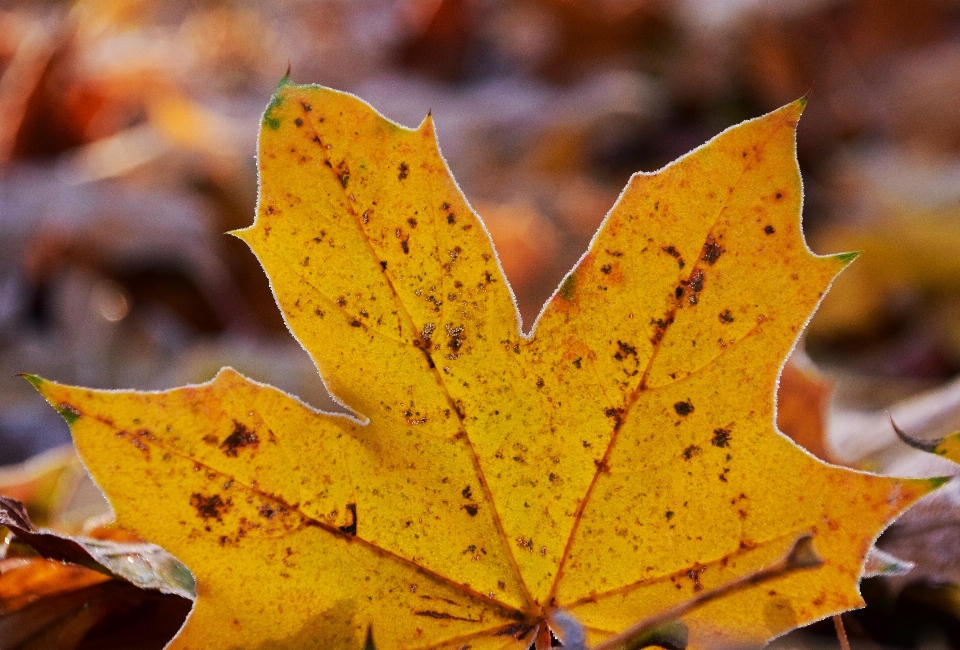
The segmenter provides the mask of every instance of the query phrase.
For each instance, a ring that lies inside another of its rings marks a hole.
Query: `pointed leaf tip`
[[[289,66],[287,73],[280,79],[276,88],[264,112],[262,119],[262,124],[275,131],[279,129],[280,121],[274,114],[274,110],[280,107],[284,103],[283,91],[285,87],[295,85],[290,79],[289,74]]]
[[[844,266],[848,265],[860,256],[863,251],[853,251],[847,252],[840,253],[833,255],[834,258],[841,262]]]
[[[913,448],[930,453],[934,453],[939,445],[943,442],[943,438],[927,441],[914,438],[910,436],[900,428],[890,415],[890,423],[896,434],[903,442]]]
[[[928,479],[932,489],[936,489],[942,486],[951,480],[954,477],[946,476],[941,476],[939,477],[935,477]]]
[[[81,412],[74,406],[66,402],[62,402],[58,404],[51,403],[55,409],[64,419],[69,426],[74,423],[81,417]],[[50,396],[46,394],[47,380],[35,375],[20,373],[18,376],[22,377],[31,383],[34,387],[39,392],[50,402],[51,400]]]
[[[19,373],[16,375],[25,379],[29,382],[39,391],[45,382],[43,378],[35,375],[24,373]]]

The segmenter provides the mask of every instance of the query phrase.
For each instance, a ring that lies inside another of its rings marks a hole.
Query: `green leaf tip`
[[[949,476],[942,476],[940,477],[935,477],[928,479],[932,489],[936,489],[940,487],[951,480],[953,478]]]
[[[846,266],[856,259],[861,255],[862,251],[853,251],[849,252],[839,253],[833,256],[834,257]]]
[[[24,373],[20,373],[16,375],[25,379],[29,382],[38,390],[40,390],[45,381],[44,379],[38,376],[30,374]]]
[[[281,89],[283,86],[288,85],[293,83],[290,78],[291,72],[291,64],[289,60],[284,74],[279,81],[277,86],[277,90]]]
[[[269,103],[264,112],[262,120],[262,124],[273,130],[278,130],[280,125],[280,120],[272,115],[274,109],[281,107],[284,100],[282,96],[283,90],[286,86],[294,85],[290,78],[289,63],[287,71],[279,81],[275,91]]]

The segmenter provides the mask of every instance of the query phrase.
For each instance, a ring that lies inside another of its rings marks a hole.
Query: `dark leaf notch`
[[[353,536],[357,536],[357,507],[355,503],[346,503],[346,509],[351,513],[352,521],[350,524],[338,527],[339,531],[348,535]]]

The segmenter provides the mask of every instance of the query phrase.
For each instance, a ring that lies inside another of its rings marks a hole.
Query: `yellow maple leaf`
[[[635,622],[771,564],[802,534],[812,534],[824,565],[743,590],[684,615],[692,647],[760,643],[800,624],[861,605],[857,585],[866,552],[894,515],[937,485],[937,481],[884,478],[825,465],[775,432],[773,394],[781,364],[828,285],[851,256],[814,257],[803,242],[799,219],[801,189],[793,140],[803,101],[735,127],[655,174],[634,175],[585,254],[545,307],[530,336],[521,333],[514,301],[486,230],[457,187],[439,151],[430,116],[416,130],[399,127],[350,94],[283,81],[264,115],[259,147],[261,187],[255,224],[236,233],[261,259],[290,330],[312,357],[328,387],[357,417],[318,413],[290,396],[225,369],[209,384],[156,393],[93,391],[32,378],[40,391],[67,419],[84,462],[111,500],[119,525],[173,552],[196,573],[198,596],[194,612],[170,648],[359,648],[371,633],[379,650],[443,648],[520,649],[561,610],[584,625],[591,646],[631,627]]]

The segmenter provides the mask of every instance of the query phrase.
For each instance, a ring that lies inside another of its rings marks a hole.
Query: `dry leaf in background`
[[[800,445],[821,459],[834,464],[838,464],[830,449],[827,432],[828,407],[834,388],[834,383],[819,371],[803,353],[795,351],[787,361],[780,376],[777,394],[777,423],[780,430]]]
[[[181,626],[195,597],[193,579],[188,570],[163,550],[114,530],[97,530],[86,536],[73,537],[34,527],[22,502],[0,495],[0,530],[9,530],[0,552],[0,642],[5,650],[39,650],[54,647],[60,650],[91,650],[98,648],[161,649]]]

